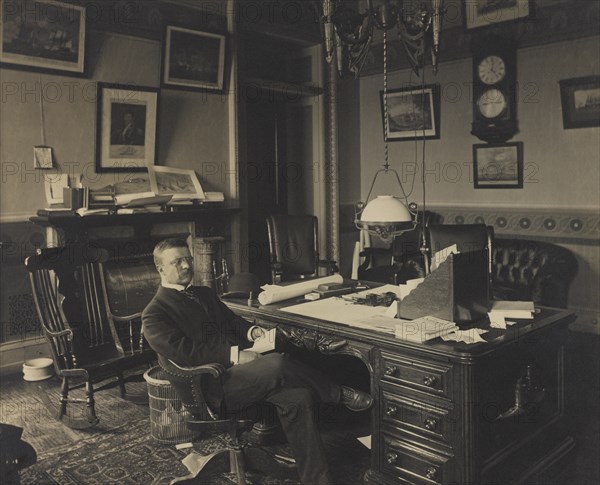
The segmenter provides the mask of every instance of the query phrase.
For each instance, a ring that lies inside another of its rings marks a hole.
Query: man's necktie
[[[198,295],[193,286],[189,286],[185,289],[180,291],[180,295],[181,294],[190,299],[198,304],[206,311],[207,311],[207,307],[206,303],[201,300]]]

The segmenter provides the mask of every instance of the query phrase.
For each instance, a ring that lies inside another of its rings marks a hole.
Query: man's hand
[[[251,340],[254,341],[261,337],[263,337],[266,333],[264,329],[258,326],[254,326],[256,327],[252,328],[251,335]]]
[[[238,363],[239,365],[247,363],[262,357],[262,355],[258,353],[251,351],[247,350],[243,350],[239,352],[239,356]]]

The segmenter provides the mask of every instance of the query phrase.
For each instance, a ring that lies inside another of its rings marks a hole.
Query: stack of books
[[[99,189],[91,190],[93,189],[86,188],[86,194],[83,199],[87,201],[86,209],[92,210],[99,209],[114,209],[115,206],[114,199],[115,196],[113,187],[109,185],[109,186]]]

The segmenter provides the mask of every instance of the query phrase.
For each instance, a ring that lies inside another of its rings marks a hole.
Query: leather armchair
[[[493,270],[492,278],[493,282],[493,295],[495,299],[524,300],[532,300],[538,304],[562,308],[567,308],[569,288],[578,270],[577,258],[568,250],[551,243],[517,239],[496,239],[494,247]]]

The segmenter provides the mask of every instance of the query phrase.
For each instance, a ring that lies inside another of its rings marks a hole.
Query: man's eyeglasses
[[[184,257],[178,258],[168,263],[170,265],[179,268],[184,264],[185,261],[189,267],[193,266],[193,257],[189,256],[190,257]]]

